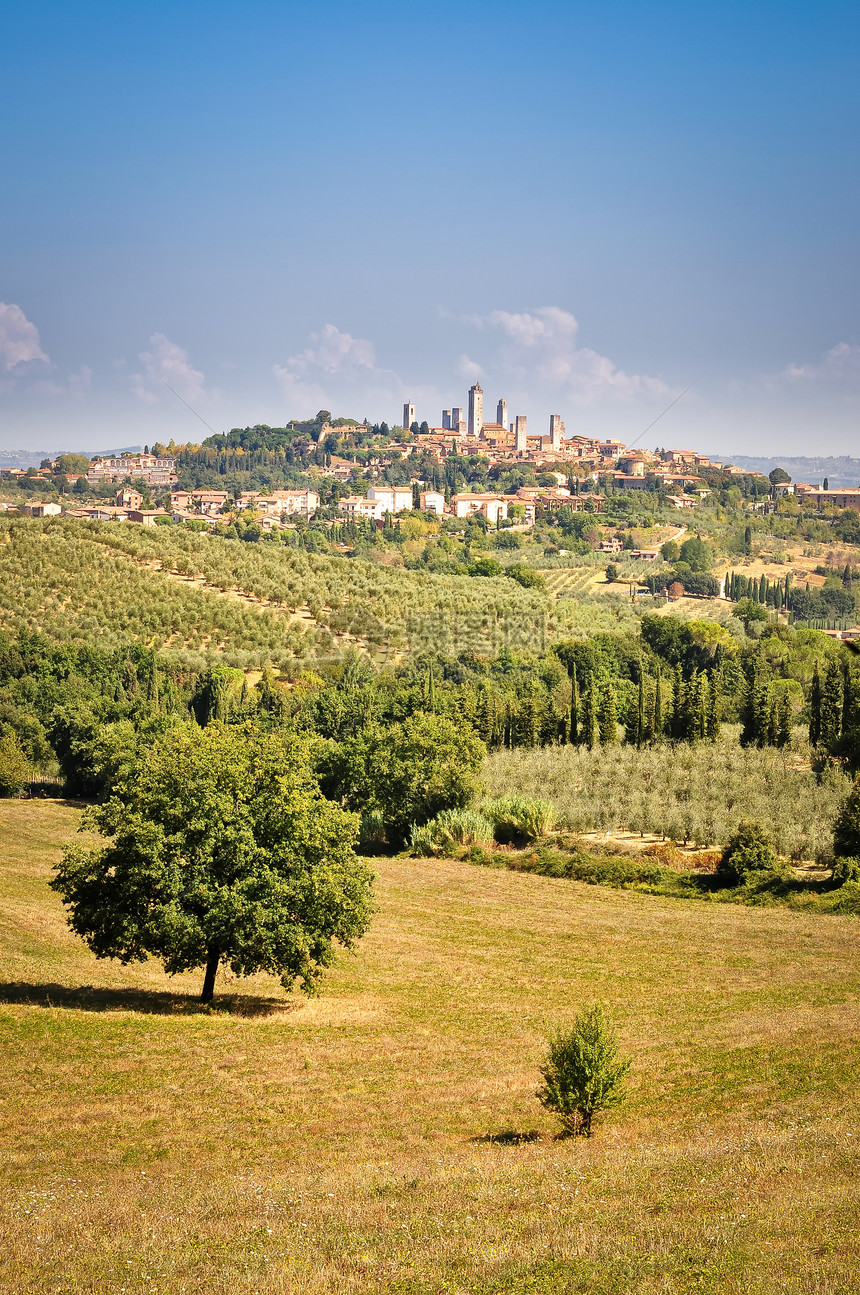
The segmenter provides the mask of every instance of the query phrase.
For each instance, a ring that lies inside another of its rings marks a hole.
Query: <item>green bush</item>
[[[19,796],[32,777],[31,765],[16,734],[10,732],[0,737],[0,797],[10,797]]]
[[[833,832],[834,851],[838,866],[842,860],[856,860],[860,855],[860,775],[855,775],[851,790],[841,806],[834,823]],[[836,867],[834,867],[834,881],[836,878]]]
[[[743,884],[754,873],[779,872],[779,861],[771,836],[761,823],[748,820],[740,823],[724,849],[717,870],[720,876],[734,884]]]
[[[602,1005],[598,1003],[582,1008],[571,1029],[557,1029],[548,1036],[549,1052],[541,1068],[544,1085],[536,1094],[542,1105],[558,1116],[566,1133],[572,1135],[591,1136],[594,1118],[601,1112],[618,1106],[625,1100],[624,1081],[630,1069],[631,1061],[621,1056],[616,1031]]]
[[[410,853],[420,856],[437,855],[454,846],[478,846],[491,844],[493,840],[493,824],[481,813],[468,809],[453,809],[440,812],[435,819],[424,825],[413,825],[410,836]]]
[[[505,572],[506,576],[514,580],[522,587],[527,589],[546,590],[546,580],[539,572],[525,564],[518,563],[509,566]]]
[[[516,870],[530,871],[546,876],[559,877],[588,884],[622,888],[626,886],[659,886],[667,882],[676,880],[676,874],[651,861],[620,856],[595,857],[584,853],[569,855],[540,849],[535,855],[517,859]]]
[[[837,856],[833,863],[832,880],[836,885],[841,886],[851,882],[860,882],[860,858],[847,856]]]
[[[513,794],[495,799],[484,800],[478,808],[492,823],[495,839],[501,843],[528,843],[552,831],[556,821],[556,811],[551,802],[538,798]]]

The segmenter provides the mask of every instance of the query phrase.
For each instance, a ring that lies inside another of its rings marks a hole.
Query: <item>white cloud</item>
[[[457,376],[469,382],[473,382],[485,376],[485,371],[481,365],[471,359],[466,353],[460,355],[455,371]]]
[[[343,375],[375,370],[375,349],[371,341],[353,337],[349,332],[341,332],[334,324],[326,324],[319,333],[311,334],[311,346],[288,359],[285,365],[273,365],[273,372],[286,391],[305,384],[308,379],[320,374]]]
[[[8,373],[17,366],[35,361],[49,363],[49,358],[41,348],[38,329],[26,316],[18,305],[0,302],[0,366]]]
[[[791,364],[778,376],[791,382],[810,382],[857,383],[860,379],[860,346],[841,342],[826,352],[818,364],[795,365]]]
[[[578,346],[579,323],[572,314],[558,307],[551,306],[520,313],[494,311],[485,316],[474,316],[468,321],[480,329],[501,331],[505,339],[499,347],[492,368],[500,374],[513,378],[530,387],[537,378],[544,387],[554,388],[578,404],[585,405],[607,398],[628,400],[638,396],[667,396],[672,390],[662,379],[643,375],[629,374],[618,368],[612,360],[591,349]]]
[[[318,333],[311,333],[309,346],[286,360],[285,364],[275,364],[272,371],[285,394],[305,411],[331,406],[338,401],[363,401],[371,408],[380,403],[390,403],[404,398],[405,386],[394,372],[377,367],[375,347],[369,340],[355,337],[327,323]]]
[[[165,382],[189,403],[206,395],[203,374],[190,365],[188,352],[161,333],[154,333],[150,339],[150,350],[138,354],[138,358],[143,366],[143,372],[131,375],[132,392],[145,403],[152,404],[162,396]]]

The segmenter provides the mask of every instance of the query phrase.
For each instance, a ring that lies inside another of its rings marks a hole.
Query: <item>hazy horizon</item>
[[[489,418],[500,395],[538,431],[558,412],[569,431],[737,455],[847,454],[860,445],[857,208],[858,10],[846,3],[559,3],[331,3],[323,8],[260,0],[126,10],[87,0],[72,8],[50,2],[6,14],[3,66],[5,200],[0,218],[0,448],[22,450],[201,440],[212,430],[311,416],[321,407],[343,416],[398,423],[406,398],[432,426],[480,379]],[[694,387],[643,437],[646,427],[692,382]]]

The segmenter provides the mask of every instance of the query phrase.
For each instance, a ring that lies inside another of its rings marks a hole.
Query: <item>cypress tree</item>
[[[673,686],[672,713],[667,726],[671,736],[676,739],[683,740],[686,736],[687,689],[680,664],[675,667]]]
[[[611,745],[617,743],[617,704],[614,686],[610,680],[605,686],[601,700],[599,720],[600,738],[601,745]]]
[[[571,670],[571,702],[568,735],[569,744],[578,744],[580,739],[579,726],[579,694],[576,665],[574,663]]]
[[[654,695],[654,706],[653,735],[658,738],[662,736],[664,723],[663,714],[662,679],[660,669],[658,665],[658,670]]]
[[[540,745],[544,747],[557,743],[559,738],[559,718],[557,714],[553,697],[548,691],[544,690],[543,696],[536,699],[538,711]]]
[[[776,740],[777,747],[783,748],[790,745],[792,734],[792,709],[788,689],[783,689],[779,704]]]
[[[740,745],[745,747],[755,745],[759,735],[757,720],[756,699],[756,693],[758,682],[758,662],[754,656],[747,662],[745,672],[745,683],[740,715],[742,726],[740,737]]]
[[[147,701],[152,708],[157,711],[160,709],[159,700],[159,680],[157,662],[153,654],[153,656],[147,690]]]
[[[843,653],[842,664],[842,675],[843,701],[841,721],[841,733],[847,732],[852,725],[854,702],[853,680],[847,655]]]
[[[645,738],[645,727],[646,723],[645,706],[645,683],[644,672],[640,660],[636,732],[636,743],[637,747],[641,747]]]
[[[584,700],[583,713],[582,740],[587,746],[589,750],[593,749],[597,738],[597,700],[595,679],[593,672],[590,677]]]
[[[843,703],[843,686],[841,665],[838,659],[834,657],[828,661],[822,693],[820,743],[829,749],[835,742],[841,731]]]
[[[706,736],[714,742],[719,737],[720,729],[720,721],[719,717],[721,694],[721,679],[719,674],[715,673],[710,676],[709,703],[706,730]]]
[[[646,692],[645,719],[644,723],[643,740],[645,743],[650,744],[654,741],[655,734],[656,689],[655,685],[649,682]]]

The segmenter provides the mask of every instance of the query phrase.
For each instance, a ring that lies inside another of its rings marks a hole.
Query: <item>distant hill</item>
[[[67,451],[23,450],[0,450],[0,469],[26,469],[30,467],[38,467],[45,458],[55,459],[61,453]],[[137,445],[108,450],[74,450],[68,452],[82,453],[91,458],[98,454],[109,456],[117,456],[127,452],[138,453],[143,449],[142,445]]]
[[[781,467],[791,476],[793,482],[804,482],[823,484],[823,478],[827,478],[831,488],[857,488],[860,484],[860,459],[848,456],[830,457],[791,457],[785,456],[757,457],[721,454],[712,454],[714,459],[766,475],[774,468]]]
[[[26,469],[30,467],[39,467],[43,459],[50,457],[46,451],[28,451],[0,450],[0,469]]]

